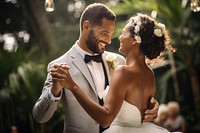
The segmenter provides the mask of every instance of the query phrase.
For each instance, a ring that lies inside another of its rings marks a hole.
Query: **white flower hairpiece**
[[[154,34],[158,37],[162,37],[163,33],[163,32],[165,29],[165,25],[164,24],[158,23],[159,24],[155,24]]]
[[[108,54],[107,54],[106,58],[107,64],[108,62],[109,67],[114,68],[112,69],[116,68],[119,63],[118,59],[117,61],[117,56],[114,54],[110,54],[112,53]]]
[[[141,43],[141,38],[138,34],[138,36],[135,36],[135,38],[137,42],[137,43]]]
[[[131,25],[135,28],[134,33],[135,31],[135,36],[134,37],[137,42],[137,43],[141,43],[142,39],[141,41],[141,38],[139,34],[142,23],[140,17],[134,17],[133,20],[134,21]],[[165,29],[165,25],[161,23],[155,23],[154,32],[154,34],[158,37],[162,37],[163,35],[163,33]]]
[[[138,42],[136,43],[141,43],[141,38],[139,34],[141,23],[141,21],[139,17],[135,17],[133,18],[134,22],[133,24],[132,24],[135,29],[134,31],[135,33],[135,40]]]

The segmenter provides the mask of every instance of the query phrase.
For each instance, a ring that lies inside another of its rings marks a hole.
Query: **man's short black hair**
[[[104,18],[110,20],[116,21],[114,20],[116,20],[116,16],[113,11],[112,11],[107,7],[103,4],[99,3],[94,3],[92,4],[91,4],[87,7],[86,8],[83,12],[81,16],[80,21],[81,30],[82,30],[82,26],[84,21],[87,20],[91,23],[92,26],[101,25],[103,17]]]

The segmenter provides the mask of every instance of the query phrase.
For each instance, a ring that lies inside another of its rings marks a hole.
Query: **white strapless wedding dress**
[[[135,106],[125,101],[124,101],[120,110],[118,113],[118,114],[108,129],[103,132],[104,133],[169,133],[167,130],[154,124],[149,122],[145,122],[141,123],[141,115],[139,109]],[[106,92],[106,94],[104,92],[104,96],[107,94],[107,87]]]

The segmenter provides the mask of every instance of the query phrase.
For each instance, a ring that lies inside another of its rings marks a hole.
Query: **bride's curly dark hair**
[[[153,19],[145,14],[137,13],[137,17],[138,16],[141,23],[140,28],[140,30],[136,33],[135,34],[135,29],[136,23],[135,25],[134,18],[136,16],[131,17],[129,21],[133,22],[133,24],[129,27],[129,31],[130,31],[132,37],[135,37],[136,35],[137,34],[140,36],[141,40],[140,47],[141,50],[147,58],[151,60],[154,59],[159,58],[162,52],[166,50],[166,49],[170,49],[170,51],[174,51],[174,49],[171,45],[171,41],[167,31],[164,29],[162,32],[162,36],[158,36],[154,34],[154,30],[156,26],[157,22]]]

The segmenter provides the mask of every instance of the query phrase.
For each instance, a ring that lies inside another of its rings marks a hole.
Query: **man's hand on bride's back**
[[[149,108],[145,111],[144,115],[142,123],[143,122],[152,122],[157,116],[159,105],[158,101],[154,98],[152,97],[151,97],[149,105],[151,105],[149,106],[153,108]]]

